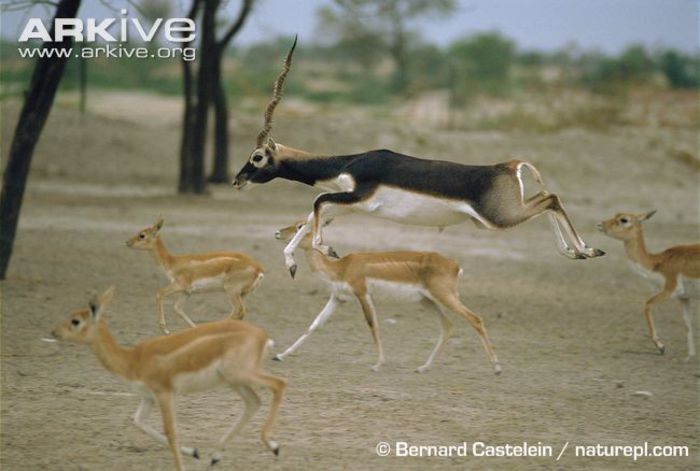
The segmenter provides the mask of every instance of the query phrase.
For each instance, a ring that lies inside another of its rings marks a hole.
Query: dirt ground
[[[652,289],[628,269],[621,244],[595,231],[595,223],[621,210],[659,210],[646,226],[648,244],[654,251],[673,244],[699,241],[698,171],[671,157],[678,148],[697,149],[697,134],[693,128],[617,128],[596,132],[578,129],[543,135],[519,133],[442,131],[421,128],[365,111],[328,110],[322,115],[295,113],[280,107],[273,132],[277,141],[322,153],[342,153],[384,147],[414,155],[478,164],[526,157],[539,167],[550,189],[558,193],[587,243],[608,251],[607,257],[575,262],[559,256],[546,218],[539,218],[507,232],[487,232],[466,223],[440,232],[358,216],[340,219],[327,229],[326,238],[339,252],[398,249],[437,250],[459,261],[465,273],[459,289],[466,305],[482,315],[503,366],[503,375],[495,377],[475,333],[455,318],[456,333],[429,373],[417,374],[413,370],[425,360],[439,331],[437,319],[418,305],[377,303],[387,362],[378,374],[369,370],[375,358],[370,335],[358,305],[348,303],[294,355],[279,363],[268,359],[266,368],[290,381],[273,436],[283,447],[277,459],[259,443],[258,434],[269,404],[269,394],[263,393],[263,407],[248,427],[228,448],[221,469],[582,469],[696,469],[700,458],[698,360],[686,362],[685,330],[679,306],[669,302],[657,308],[655,320],[668,352],[659,356],[647,335],[641,305]],[[170,452],[130,424],[139,400],[126,384],[106,373],[86,347],[42,342],[54,325],[85,305],[91,292],[116,284],[116,296],[107,313],[112,331],[122,344],[132,344],[159,334],[154,293],[166,280],[149,255],[125,248],[126,239],[161,215],[167,220],[162,235],[173,252],[236,249],[256,257],[267,270],[262,286],[247,299],[248,320],[265,328],[276,343],[273,354],[299,337],[326,302],[327,293],[302,262],[295,281],[286,273],[275,229],[290,224],[309,210],[314,190],[284,180],[238,193],[228,186],[215,187],[207,198],[176,196],[178,114],[164,114],[144,96],[134,100],[132,107],[102,107],[98,96],[89,115],[80,117],[74,106],[61,102],[52,114],[37,151],[8,279],[2,285],[2,374],[0,464],[3,470],[164,470],[173,468]],[[233,392],[224,389],[178,399],[180,443],[196,446],[206,458],[216,441],[242,412],[242,402]],[[374,449],[379,442],[419,445],[540,444],[553,447],[553,457],[378,457]],[[576,457],[575,445],[644,445],[688,445],[689,457]],[[215,321],[229,312],[225,296],[217,294],[190,297],[186,308],[195,322]],[[249,153],[260,117],[233,116],[234,167],[238,168]],[[2,103],[2,154],[5,158],[19,105]],[[186,458],[187,469],[205,469],[209,461]],[[171,328],[185,328],[169,306],[168,319]],[[556,457],[567,441],[569,446],[558,462]],[[150,422],[160,428],[158,414]]]

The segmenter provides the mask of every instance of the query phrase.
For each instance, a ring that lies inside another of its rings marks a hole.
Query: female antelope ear
[[[110,302],[113,296],[114,292],[114,286],[110,286],[108,289],[99,296],[94,293],[89,302],[89,308],[92,315],[93,319],[97,320],[101,315],[103,311],[105,306]]]
[[[658,210],[653,210],[645,214],[641,220],[646,220],[652,217],[657,211]]]
[[[159,218],[155,223],[153,227],[156,229],[156,232],[160,231],[163,226],[164,222],[164,218],[160,217]]]

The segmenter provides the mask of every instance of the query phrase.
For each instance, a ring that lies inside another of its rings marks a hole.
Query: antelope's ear
[[[274,141],[271,137],[269,137],[267,143],[267,144],[271,151],[275,152],[277,151],[277,147],[275,142]]]
[[[641,219],[641,221],[643,221],[651,218],[657,211],[658,210],[652,210],[644,215]]]
[[[153,226],[156,231],[156,232],[160,231],[163,226],[164,222],[164,219],[161,217],[160,216]]]
[[[110,302],[113,296],[114,292],[114,286],[110,286],[110,287],[98,297],[96,293],[92,295],[92,296],[89,302],[89,306],[90,312],[94,320],[98,320],[103,311],[105,306]]]
[[[323,227],[325,227],[329,225],[330,225],[334,218],[329,218],[331,219],[328,219],[324,222]]]

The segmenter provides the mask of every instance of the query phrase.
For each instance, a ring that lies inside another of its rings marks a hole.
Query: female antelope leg
[[[661,302],[669,298],[675,290],[678,282],[678,277],[677,276],[667,276],[663,290],[659,293],[653,296],[646,301],[644,311],[645,316],[649,330],[650,335],[654,343],[662,355],[665,351],[665,347],[658,337],[657,334],[652,317],[652,311],[653,305]]]
[[[293,256],[296,249],[306,235],[311,229],[312,225],[311,223],[314,217],[314,212],[311,212],[307,217],[306,223],[301,227],[290,241],[285,247],[283,251],[286,266],[289,271],[292,278],[295,276],[297,266]]]
[[[173,283],[158,290],[156,294],[156,299],[159,310],[160,318],[159,323],[162,330],[166,335],[170,333],[166,326],[165,316],[164,309],[164,298],[174,293],[182,291],[182,289],[177,284]]]
[[[176,465],[176,469],[180,471],[184,469],[183,463],[177,442],[175,420],[173,406],[173,394],[169,392],[158,393],[156,397],[162,417],[163,425],[168,444],[175,459]]]
[[[380,367],[385,361],[378,327],[377,316],[371,297],[366,293],[360,293],[356,291],[357,298],[361,306],[367,322],[372,334],[375,347],[377,351],[378,357],[377,363],[370,368],[374,371],[378,371]]]
[[[145,433],[163,444],[167,445],[168,441],[164,435],[154,429],[149,425],[146,422],[152,411],[155,404],[154,398],[148,397],[143,397],[138,409],[133,419],[135,426]],[[181,446],[180,451],[184,454],[197,458],[199,458],[198,453],[196,448]]]
[[[196,325],[187,315],[183,309],[183,305],[189,296],[186,292],[180,292],[179,296],[174,305],[174,309],[179,316],[191,327],[195,327]]]
[[[223,379],[231,386],[231,388],[239,394],[244,401],[245,405],[245,409],[243,414],[236,424],[226,433],[222,437],[219,441],[218,445],[219,451],[212,456],[211,465],[217,464],[221,459],[224,450],[227,443],[240,432],[258,410],[261,404],[260,398],[250,386],[232,383],[222,374]]]
[[[269,439],[269,434],[273,425],[281,403],[286,385],[286,380],[262,371],[253,372],[249,379],[250,382],[263,386],[271,390],[273,396],[269,414],[261,432],[261,438],[263,442],[275,455],[279,455],[279,444]]]
[[[465,319],[474,329],[480,337],[483,346],[492,364],[496,374],[500,374],[501,368],[493,347],[489,338],[481,317],[469,310],[459,299],[457,293],[447,293],[435,292],[436,300],[447,308]]]
[[[280,361],[293,352],[310,336],[312,332],[323,325],[336,309],[338,304],[337,298],[332,294],[326,305],[314,320],[306,332],[301,336],[288,348],[282,353],[276,355],[274,359]]]
[[[433,309],[436,313],[440,322],[441,331],[434,347],[425,363],[416,369],[416,372],[422,373],[428,370],[431,366],[435,357],[442,349],[445,343],[449,338],[451,334],[453,326],[450,320],[444,313],[439,305],[433,301],[424,297],[423,304]]]
[[[691,314],[689,308],[690,300],[685,297],[680,297],[679,299],[683,312],[683,316],[684,320],[687,330],[687,343],[688,353],[686,361],[695,356],[695,348],[693,334],[693,330]]]

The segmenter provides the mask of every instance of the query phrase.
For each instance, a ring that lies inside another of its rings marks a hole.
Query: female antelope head
[[[285,79],[290,69],[292,61],[292,57],[297,43],[297,37],[295,37],[293,44],[284,61],[283,69],[274,84],[273,91],[273,98],[266,108],[264,125],[257,137],[256,148],[252,153],[248,161],[238,173],[233,182],[233,186],[238,189],[244,188],[248,182],[257,183],[266,183],[276,177],[276,170],[279,163],[277,158],[278,154],[278,147],[269,135],[271,130],[273,113],[275,109],[282,97],[283,87]]]
[[[89,308],[73,312],[68,320],[58,325],[51,333],[53,337],[59,340],[69,342],[85,344],[91,343],[97,334],[97,325],[102,319],[102,314],[106,305],[111,301],[114,291],[114,286],[109,288],[100,296],[94,295],[89,302]]]
[[[134,236],[127,240],[126,244],[129,248],[145,250],[151,250],[154,246],[155,242],[158,237],[159,232],[163,226],[164,222],[163,218],[159,218],[154,224],[155,225],[146,228],[140,231]]]
[[[613,218],[603,221],[597,225],[598,229],[607,235],[613,238],[624,241],[628,240],[632,240],[636,238],[641,227],[642,222],[652,217],[657,212],[655,210],[645,213],[618,213]]]

